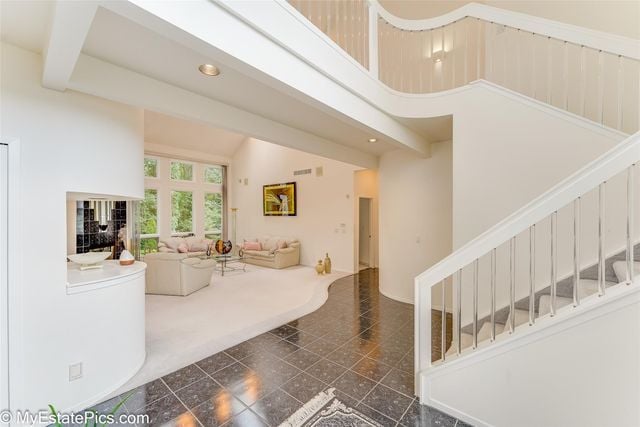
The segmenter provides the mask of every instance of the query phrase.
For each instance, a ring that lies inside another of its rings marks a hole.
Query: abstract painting
[[[263,186],[263,214],[266,216],[296,216],[297,212],[297,207],[296,182],[288,182],[290,183],[272,184]]]

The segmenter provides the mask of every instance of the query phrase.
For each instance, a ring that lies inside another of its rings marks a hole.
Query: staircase
[[[629,319],[629,306],[640,312],[640,211],[637,194],[640,187],[640,97],[636,94],[640,78],[640,45],[638,41],[479,4],[471,3],[443,16],[422,20],[405,20],[392,16],[374,0],[322,2],[310,0],[289,0],[277,4],[324,42],[308,55],[309,63],[375,106],[398,117],[422,118],[457,114],[455,109],[438,109],[429,105],[472,87],[474,82],[490,83],[536,104],[544,104],[545,111],[556,116],[562,109],[562,119],[616,131],[628,138],[415,278],[415,351],[416,393],[421,401],[477,426],[610,425],[600,415],[604,408],[616,408],[614,401],[600,406],[602,390],[583,393],[590,381],[603,387],[617,387],[622,381],[607,384],[607,379],[622,378],[615,365],[638,370],[633,357],[640,359],[640,328]],[[326,57],[338,51],[359,74],[345,68],[325,71]],[[640,387],[632,379],[625,381],[622,402],[640,398]],[[613,324],[612,335],[629,330],[629,336],[609,348],[605,330]],[[286,43],[298,56],[303,56],[305,45]],[[440,310],[440,328],[432,329],[432,313]],[[432,348],[440,350],[439,357],[432,358]],[[320,51],[324,45],[331,46],[333,52]],[[606,358],[598,356],[605,346]]]
[[[621,284],[628,283],[627,268],[625,258],[627,253],[623,251],[605,260],[606,276],[605,288]],[[577,296],[580,301],[588,297],[598,295],[599,291],[598,272],[597,264],[581,271],[579,277]],[[560,310],[566,306],[572,306],[574,302],[574,277],[571,276],[557,283],[556,294],[556,309]],[[549,315],[551,310],[551,287],[549,286],[536,292],[534,296],[534,319]],[[515,302],[515,328],[530,322],[529,314],[530,298],[526,297]],[[494,317],[495,336],[509,330],[510,319],[510,310],[508,306],[496,311]],[[492,324],[490,315],[478,320],[477,341],[481,343],[491,339]],[[473,343],[473,324],[468,324],[462,328],[461,337],[461,345],[462,349],[470,348]],[[634,250],[635,260],[634,265],[635,275],[640,274],[640,244],[636,244]],[[457,354],[455,347],[450,346],[446,353],[447,358]]]

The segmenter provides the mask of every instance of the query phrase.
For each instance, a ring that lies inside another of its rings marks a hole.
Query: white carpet
[[[340,272],[319,276],[313,268],[300,266],[279,270],[247,265],[247,271],[227,272],[223,278],[216,271],[210,285],[186,297],[153,295],[146,295],[146,360],[140,371],[113,395],[141,385],[302,316],[319,308],[327,300],[327,288],[334,281],[349,274]]]

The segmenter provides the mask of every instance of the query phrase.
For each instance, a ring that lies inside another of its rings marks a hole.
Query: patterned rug
[[[280,427],[344,427],[353,427],[351,426],[366,427],[370,426],[377,427],[383,427],[382,425],[356,410],[347,406],[335,397],[335,389],[331,388],[318,394],[281,424]]]

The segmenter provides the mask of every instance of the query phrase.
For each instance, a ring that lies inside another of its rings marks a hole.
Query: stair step
[[[583,298],[598,292],[598,281],[590,279],[581,279],[579,282],[579,298]],[[609,282],[605,282],[605,287],[609,287],[613,286],[617,284],[616,282],[611,282],[607,281]]]
[[[491,333],[491,327],[490,322],[485,322],[479,331],[478,336],[478,344],[486,340],[490,339]],[[463,332],[461,335],[461,345],[462,349],[472,346],[473,342],[473,338],[472,334],[467,333]],[[449,356],[455,354],[457,350],[457,344],[454,342],[446,354]],[[503,332],[505,326],[501,324],[496,324],[496,336]]]
[[[613,269],[617,278],[620,283],[626,281],[627,273],[627,267],[625,261],[617,261],[613,263]],[[634,262],[634,275],[640,275],[640,262]]]
[[[538,316],[543,316],[550,313],[551,299],[550,295],[544,295],[540,297],[539,304],[539,309]],[[556,296],[556,309],[573,303],[573,300],[568,298],[560,297]]]
[[[529,318],[529,312],[525,310],[516,309],[515,312],[515,323],[516,327],[520,325],[528,322]],[[504,329],[507,330],[508,328],[509,322],[510,324],[511,313],[510,313],[506,320],[505,325],[503,325]]]

